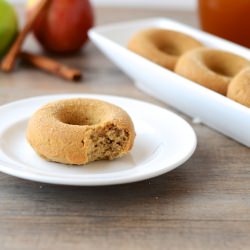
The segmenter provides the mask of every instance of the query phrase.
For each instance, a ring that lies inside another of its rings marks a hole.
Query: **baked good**
[[[44,158],[51,161],[67,164],[72,164],[81,165],[92,161],[104,159],[112,159],[120,157],[127,153],[132,148],[135,136],[135,130],[131,119],[127,113],[119,107],[104,101],[93,99],[85,99],[80,98],[76,99],[68,99],[56,101],[48,104],[39,109],[31,118],[28,124],[27,133],[27,139],[30,144],[37,153]]]
[[[235,54],[228,52],[220,50],[209,48],[198,48],[184,54],[178,61],[175,68],[175,72],[180,75],[202,85],[223,95],[226,95],[228,86],[233,77],[239,73],[242,69],[250,65],[248,60]]]
[[[202,45],[199,41],[183,33],[171,30],[155,28],[145,30],[141,31],[134,35],[130,40],[128,44],[128,49],[162,66],[170,70],[174,70],[175,65],[180,55],[188,51],[198,47],[201,47]]]
[[[244,105],[249,108],[250,108],[250,67],[248,67],[244,69],[237,75],[236,75],[230,83],[228,89],[227,93],[227,97],[235,101]]]

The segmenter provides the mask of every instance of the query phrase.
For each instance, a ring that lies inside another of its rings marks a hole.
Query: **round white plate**
[[[36,97],[17,101],[0,107],[0,115],[1,119],[0,130],[0,171],[18,177],[25,179],[47,183],[70,185],[88,186],[117,184],[134,182],[157,176],[167,172],[175,168],[185,162],[194,152],[196,145],[196,137],[194,131],[188,123],[178,116],[167,110],[151,104],[127,98],[99,95],[72,94],[68,95],[59,95]],[[94,162],[84,166],[70,166],[62,164],[49,162],[39,157],[27,142],[25,135],[27,124],[29,119],[34,112],[43,105],[51,101],[76,97],[101,99],[117,105],[121,107],[128,112],[134,123],[137,136],[136,137],[134,146],[130,153],[122,158],[111,161],[102,161]]]

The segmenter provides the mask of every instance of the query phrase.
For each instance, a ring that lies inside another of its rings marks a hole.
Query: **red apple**
[[[78,51],[88,39],[87,35],[87,31],[92,27],[94,22],[93,11],[89,0],[51,0],[46,9],[38,16],[36,21],[34,25],[33,31],[35,36],[43,48],[51,52],[62,53],[68,53]],[[28,7],[28,17],[31,13],[39,0],[29,0]]]

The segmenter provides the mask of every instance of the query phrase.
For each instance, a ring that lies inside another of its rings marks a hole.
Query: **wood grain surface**
[[[156,178],[138,183],[124,185],[103,187],[73,187],[42,184],[23,180],[0,173],[0,249],[16,249],[20,250],[47,249],[59,250],[74,249],[115,249],[222,249],[250,249],[250,164],[249,149],[226,137],[200,124],[193,124],[191,119],[181,114],[187,121],[191,123],[198,136],[198,147],[192,158],[176,170]],[[56,57],[62,62],[74,67],[80,67],[85,76],[84,80],[77,84],[73,84],[42,72],[27,65],[21,65],[11,74],[0,73],[0,104],[32,96],[59,93],[95,93],[125,96],[147,101],[167,108],[177,113],[174,109],[141,92],[134,87],[133,82],[103,56],[90,42],[82,52],[71,57]],[[109,22],[156,16],[170,17],[194,26],[198,25],[195,13],[191,12],[177,12],[164,10],[117,9],[103,8],[96,11],[97,24],[104,24]],[[23,47],[38,53],[41,52],[31,36]],[[23,8],[18,8],[19,15],[23,17]],[[4,122],[3,116],[0,123]]]

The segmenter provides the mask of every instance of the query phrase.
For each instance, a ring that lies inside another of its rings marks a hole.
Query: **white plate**
[[[185,162],[194,152],[196,145],[196,137],[194,131],[186,121],[171,112],[157,106],[147,103],[127,98],[99,95],[73,95],[60,95],[36,97],[22,100],[5,105],[0,108],[0,115],[1,119],[0,130],[0,171],[17,177],[40,182],[57,184],[90,186],[129,183],[157,176],[173,169]],[[100,161],[91,163],[85,166],[76,167],[62,164],[49,162],[39,157],[27,142],[25,136],[28,119],[39,108],[48,102],[60,99],[75,98],[75,97],[90,98],[95,98],[107,101],[121,107],[128,112],[133,120],[137,134],[134,147],[130,153],[122,158],[111,161]]]
[[[171,105],[186,114],[199,120],[210,127],[236,140],[249,147],[250,147],[250,109],[217,93],[178,75],[128,50],[127,45],[129,40],[134,33],[150,27],[157,27],[175,30],[185,33],[199,40],[207,46],[225,50],[238,54],[250,60],[250,50],[193,28],[169,19],[163,18],[154,18],[107,25],[100,27],[96,27],[90,30],[89,35],[91,39],[103,52],[108,57],[119,67],[135,81],[137,87],[149,94]]]

